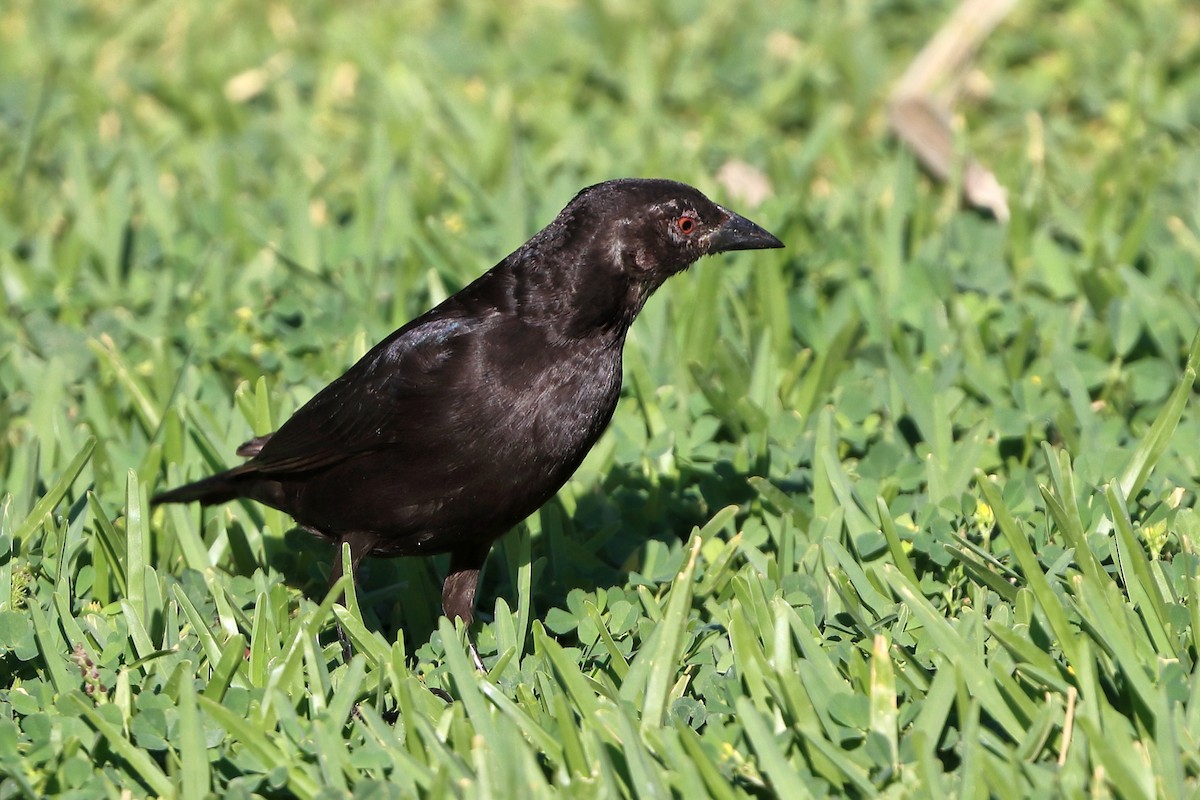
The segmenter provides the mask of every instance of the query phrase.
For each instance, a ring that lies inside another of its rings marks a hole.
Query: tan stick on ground
[[[965,66],[984,40],[1016,4],[1016,0],[964,0],[949,19],[917,56],[896,85],[889,103],[889,122],[896,135],[911,148],[924,168],[936,179],[944,181],[952,175],[956,158],[950,108],[959,93],[966,73]],[[965,201],[972,207],[989,211],[1000,221],[1008,221],[1007,192],[990,171],[974,158],[967,155],[963,168],[963,193]]]

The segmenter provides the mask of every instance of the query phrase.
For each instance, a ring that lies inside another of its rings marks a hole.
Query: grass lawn
[[[1200,417],[1193,390],[1200,346],[1200,7],[1182,0],[1022,3],[984,45],[957,105],[959,140],[1008,186],[1011,220],[1004,224],[962,209],[956,183],[933,183],[887,132],[886,98],[897,77],[953,9],[953,2],[693,3],[677,0],[301,3],[14,0],[0,14],[0,759],[0,797],[341,797],[1061,797],[1182,798],[1200,791],[1200,515]],[[611,428],[563,492],[492,551],[481,586],[477,640],[489,673],[474,671],[461,632],[436,615],[444,560],[370,560],[347,610],[325,591],[332,550],[261,505],[148,508],[149,493],[235,463],[234,447],[276,425],[387,333],[480,274],[552,218],[581,186],[619,176],[666,176],[691,183],[780,236],[788,249],[708,259],[664,286],[632,328],[623,396]],[[770,181],[765,199],[728,175],[741,162]],[[344,664],[332,629],[341,620],[357,654]]]

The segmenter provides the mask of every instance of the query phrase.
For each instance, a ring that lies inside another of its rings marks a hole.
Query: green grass
[[[1010,189],[1011,223],[1004,227],[960,209],[954,187],[932,185],[884,129],[887,89],[952,7],[892,2],[711,4],[634,0],[502,4],[140,3],[18,0],[0,16],[0,682],[0,796],[332,796],[945,797],[1186,797],[1200,790],[1200,520],[1196,513],[1200,421],[1192,392],[1200,353],[1200,11],[1184,2],[1022,4],[984,47],[963,113],[963,141]],[[262,506],[147,508],[149,492],[233,463],[236,444],[278,423],[385,334],[479,274],[548,221],[581,185],[627,174],[687,180],[781,236],[788,249],[708,260],[664,287],[635,325],[626,354],[626,391],[610,431],[557,498],[494,549],[484,576],[478,643],[490,673],[479,676],[434,600],[445,561],[371,560],[347,611],[324,586],[332,552]],[[769,177],[774,194],[753,208],[715,178],[730,160],[747,161]],[[344,623],[358,655],[342,664],[333,622]]]

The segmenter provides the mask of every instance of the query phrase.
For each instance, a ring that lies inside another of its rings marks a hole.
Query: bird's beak
[[[709,236],[708,253],[716,253],[739,250],[784,248],[784,244],[776,237],[755,223],[737,214],[722,208],[730,217]]]

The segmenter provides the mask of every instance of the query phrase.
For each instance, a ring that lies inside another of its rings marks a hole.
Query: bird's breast
[[[515,363],[510,360],[504,369],[493,371],[495,391],[490,404],[493,410],[492,431],[499,452],[506,452],[513,460],[557,474],[567,464],[572,471],[606,427],[614,411],[621,389],[621,360],[620,347],[579,346],[562,348],[550,358],[543,349],[531,352]]]

